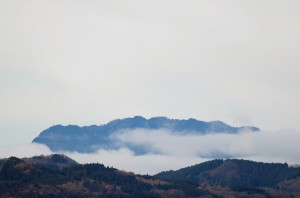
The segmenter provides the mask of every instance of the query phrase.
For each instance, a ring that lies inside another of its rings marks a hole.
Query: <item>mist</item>
[[[118,169],[141,174],[155,174],[161,171],[170,170],[174,170],[206,161],[218,158],[229,158],[246,159],[265,162],[274,162],[287,163],[291,165],[300,164],[300,145],[297,143],[300,138],[300,132],[292,129],[283,129],[285,130],[273,131],[245,132],[238,134],[214,134],[200,135],[188,133],[179,135],[165,130],[139,130],[121,131],[112,135],[111,138],[122,147],[115,150],[101,149],[94,153],[85,154],[74,152],[60,152],[70,157],[80,163],[102,163],[106,166],[114,167]],[[25,144],[21,145],[8,147],[1,147],[0,156],[2,158],[13,156],[20,157],[29,157],[42,154],[47,155],[53,153],[46,146],[37,144]],[[140,155],[136,155],[127,145],[143,146],[147,149],[148,153]]]
[[[20,158],[29,157],[40,155],[49,155],[53,153],[47,146],[40,144],[33,143],[29,144],[22,144],[11,146],[0,146],[0,158],[7,158],[12,156]]]

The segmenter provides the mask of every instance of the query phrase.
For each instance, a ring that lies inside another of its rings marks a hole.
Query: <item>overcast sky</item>
[[[186,119],[192,117],[204,121],[221,120],[234,126],[245,125],[252,125],[269,130],[276,130],[286,128],[300,129],[300,0],[148,0],[80,0],[0,0],[0,145],[13,145],[29,142],[43,130],[55,124],[73,124],[82,125],[103,124],[113,119],[139,115],[147,117],[158,116],[167,116],[173,118]]]

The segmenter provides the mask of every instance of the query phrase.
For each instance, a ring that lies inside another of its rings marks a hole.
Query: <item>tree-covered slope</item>
[[[260,187],[278,187],[277,185],[282,181],[300,177],[300,168],[296,168],[290,167],[286,164],[276,163],[268,163],[256,162],[245,160],[238,160],[235,159],[231,160],[215,160],[206,162],[185,168],[175,171],[168,171],[162,172],[156,175],[157,178],[170,181],[191,181],[199,183],[205,183],[205,182],[213,184],[231,186]]]
[[[49,156],[41,156],[30,158],[20,159],[15,157],[11,157],[2,161],[3,162],[0,168],[0,197],[118,197],[130,198],[141,197],[149,198],[162,197],[197,197],[201,195],[209,195],[206,191],[197,189],[197,185],[175,184],[155,179],[149,176],[144,176],[136,175],[105,166],[101,164],[79,164],[63,155],[53,155]]]
[[[144,198],[189,198],[204,197],[208,198],[247,197],[267,198],[274,197],[300,197],[300,185],[299,168],[290,168],[285,164],[271,164],[259,163],[242,160],[215,160],[182,169],[178,171],[170,171],[159,174],[154,177],[137,175],[112,168],[106,167],[101,164],[79,164],[64,155],[55,155],[46,156],[39,156],[21,159],[15,157],[11,157],[7,159],[0,160],[0,197],[79,197]]]

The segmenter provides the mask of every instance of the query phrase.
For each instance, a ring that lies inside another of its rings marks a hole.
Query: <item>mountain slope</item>
[[[201,195],[210,195],[204,191],[197,189],[195,185],[172,184],[172,183],[155,179],[149,176],[134,175],[133,173],[126,173],[113,168],[108,168],[101,164],[89,164],[81,165],[66,157],[61,155],[53,155],[51,156],[40,156],[31,158],[21,159],[13,157],[3,160],[0,169],[0,197],[112,197],[116,198],[121,197],[127,198],[142,197],[148,198],[163,197],[198,197]]]
[[[0,197],[93,197],[116,198],[133,198],[137,197],[150,198],[193,198],[200,197],[213,198],[242,197],[246,198],[251,197],[263,198],[278,197],[300,197],[300,168],[290,168],[285,164],[274,164],[260,163],[243,160],[215,160],[182,169],[178,171],[170,171],[159,174],[154,177],[137,175],[112,168],[108,168],[101,164],[79,164],[64,155],[55,154],[48,156],[38,156],[31,158],[20,159],[15,157],[11,157],[7,159],[0,160]],[[249,185],[249,181],[256,181],[254,185]],[[238,177],[240,181],[247,180],[243,182],[236,183]]]
[[[205,183],[205,182],[217,185],[234,186],[242,186],[254,188],[261,187],[278,187],[279,183],[283,181],[295,178],[300,177],[300,168],[294,168],[290,167],[286,164],[274,163],[268,163],[256,162],[245,160],[213,160],[175,171],[168,171],[159,173],[154,177],[161,179],[169,181],[181,181],[179,180],[201,183]],[[300,187],[298,190],[300,191]]]
[[[238,133],[242,131],[259,131],[259,129],[255,127],[233,127],[220,121],[206,122],[193,119],[183,120],[171,119],[164,117],[154,117],[149,119],[139,116],[135,116],[137,117],[114,120],[104,125],[96,126],[96,125],[80,127],[75,125],[64,126],[60,125],[53,126],[40,133],[38,137],[34,138],[33,142],[47,145],[52,151],[76,151],[82,153],[89,153],[94,152],[100,148],[114,148],[114,143],[111,138],[111,134],[126,130],[143,129],[155,130],[160,129],[171,131],[173,133],[195,133],[199,134],[216,133]]]

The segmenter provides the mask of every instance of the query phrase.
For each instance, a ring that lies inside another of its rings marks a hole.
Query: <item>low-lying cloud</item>
[[[298,141],[300,138],[300,132],[295,130],[285,129],[287,130],[273,131],[247,132],[236,134],[209,134],[205,135],[189,134],[175,134],[169,131],[163,130],[138,130],[124,131],[114,134],[112,137],[116,143],[123,146],[115,150],[101,149],[95,153],[89,154],[62,152],[80,163],[90,163],[95,162],[102,163],[107,166],[111,166],[119,169],[142,174],[154,174],[164,170],[177,169],[212,159],[219,158],[240,158],[266,162],[277,162],[293,164],[300,164],[300,154],[298,151],[300,148]],[[0,158],[11,156],[24,157],[29,157],[33,155],[48,154],[52,153],[46,146],[37,144],[30,144],[11,147],[1,147]],[[136,155],[130,148],[131,146],[145,147],[148,153],[140,155]]]
[[[30,144],[23,144],[12,146],[0,146],[0,158],[7,158],[12,156],[20,158],[36,156],[37,155],[47,155],[52,154],[52,152],[47,146],[40,144],[32,143]]]
[[[118,134],[116,137],[119,141],[140,145],[151,145],[150,149],[157,152],[158,151],[165,155],[178,156],[178,157],[195,156],[203,158],[213,158],[222,157],[222,154],[232,158],[242,158],[266,161],[276,161],[281,162],[285,161],[291,163],[300,163],[300,153],[296,152],[300,147],[298,140],[300,137],[300,132],[289,129],[284,130],[276,131],[246,132],[237,134],[210,134],[204,135],[190,134],[180,135],[165,131],[149,131],[143,130],[129,131]]]

